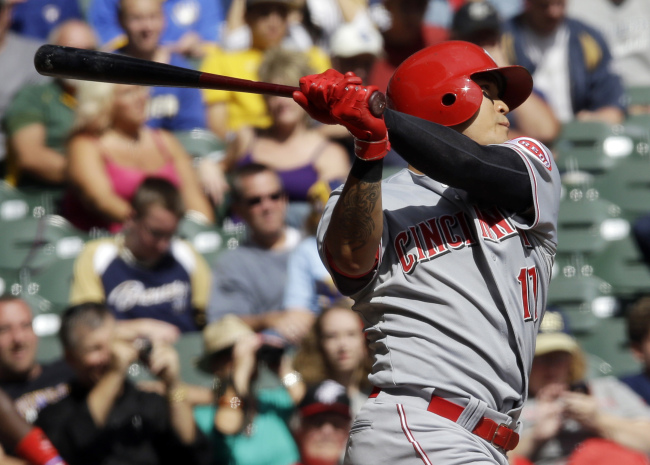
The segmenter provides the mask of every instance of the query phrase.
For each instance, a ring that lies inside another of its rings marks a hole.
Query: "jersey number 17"
[[[538,317],[537,304],[538,278],[536,267],[527,268],[522,268],[517,278],[521,288],[524,321],[532,320],[536,321]]]

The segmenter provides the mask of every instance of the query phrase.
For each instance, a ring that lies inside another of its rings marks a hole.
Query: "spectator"
[[[27,302],[17,296],[7,295],[0,297],[0,388],[13,399],[18,412],[28,423],[33,423],[42,409],[48,405],[56,402],[69,393],[69,383],[72,373],[67,364],[61,360],[46,364],[42,364],[37,361],[38,338],[32,327],[32,312]]]
[[[286,283],[287,263],[289,255],[301,239],[300,231],[285,224],[287,200],[280,178],[274,171],[263,165],[252,163],[235,169],[232,176],[233,211],[245,223],[249,236],[248,240],[235,249],[225,252],[218,257],[213,267],[213,278],[208,311],[208,322],[216,321],[228,314],[236,314],[256,332],[268,329],[276,331],[292,342],[298,342],[310,328],[314,318],[311,312],[282,310],[283,291]]]
[[[182,55],[159,45],[165,22],[162,2],[158,0],[121,0],[119,6],[119,22],[125,32],[127,43],[118,52],[137,58],[165,63],[185,68],[192,67]],[[147,126],[173,131],[187,131],[197,129],[206,129],[206,111],[200,90],[190,88],[152,87],[149,100]],[[197,174],[205,190],[216,205],[223,201],[223,193],[227,182],[214,161],[206,158],[195,160]]]
[[[262,350],[264,339],[235,315],[227,315],[223,319],[209,324],[203,331],[204,351],[198,365],[200,369],[215,376],[215,405],[195,407],[194,412],[197,423],[203,432],[210,437],[213,447],[213,464],[256,465],[288,465],[298,461],[298,451],[288,425],[289,420],[295,409],[294,401],[288,390],[302,389],[295,378],[285,386],[263,387],[256,384],[258,361],[265,354],[279,354],[277,347],[267,346]],[[284,377],[291,373],[287,363],[282,363],[278,375]]]
[[[327,139],[318,131],[312,127],[312,121],[308,114],[294,101],[283,97],[267,96],[265,100],[268,107],[272,122],[268,128],[252,128],[247,126],[240,129],[229,150],[225,165],[227,170],[253,162],[263,164],[274,170],[280,178],[289,202],[287,221],[290,225],[298,228],[302,227],[305,217],[308,212],[307,195],[309,189],[318,181],[330,182],[335,180],[342,183],[350,168],[349,158],[343,147]],[[281,49],[274,49],[266,52],[259,71],[261,81],[287,85],[294,85],[302,77],[313,73],[307,58],[303,53]]]
[[[218,41],[220,28],[225,16],[221,7],[222,2],[211,0],[166,0],[163,4],[165,20],[165,27],[161,40],[161,44],[170,51],[184,55],[188,58],[194,59],[201,58],[209,47],[215,45]],[[127,39],[121,26],[119,18],[120,0],[93,0],[89,6],[88,15],[89,21],[96,30],[105,50],[116,50],[125,45]]]
[[[587,461],[580,456],[591,455],[590,450],[621,454],[621,458],[629,455],[641,460],[644,454],[650,453],[650,409],[639,396],[614,377],[604,377],[584,381],[585,357],[576,340],[567,333],[563,317],[559,312],[547,311],[540,328],[529,383],[529,398],[522,410],[521,418],[524,429],[520,433],[520,444],[512,451],[512,456],[521,456],[535,463],[561,464],[568,463],[577,464],[612,463]]]
[[[367,0],[298,0],[294,2],[296,7],[290,13],[288,17],[288,33],[281,44],[291,49],[305,51],[315,45],[320,47],[327,51],[331,36],[336,29],[343,24],[362,18],[369,19]],[[225,49],[236,50],[250,47],[251,39],[251,32],[245,21],[246,0],[233,0],[230,5],[227,22],[222,39],[222,44]]]
[[[186,399],[187,389],[180,381],[178,356],[171,345],[154,344],[149,354],[139,353],[133,340],[116,338],[115,321],[109,309],[102,304],[86,303],[68,308],[62,318],[60,336],[66,358],[76,373],[69,396],[43,410],[37,422],[69,465],[97,463],[146,464],[208,463],[210,454],[208,441],[197,429],[193,419],[191,407]],[[165,384],[165,396],[139,391],[126,379],[128,367],[140,357],[153,374]]]
[[[320,180],[311,187],[308,194],[310,206],[310,211],[306,219],[304,227],[306,236],[290,254],[287,267],[287,277],[282,308],[293,311],[310,311],[316,315],[320,313],[321,309],[328,307],[342,296],[336,287],[331,276],[320,259],[317,248],[316,233],[317,227],[325,205],[331,192],[330,186]]]
[[[84,81],[79,83],[77,97],[76,130],[68,145],[68,174],[70,186],[63,204],[64,215],[77,227],[87,231],[93,228],[103,228],[113,233],[119,231],[131,213],[130,200],[144,178],[150,176],[162,177],[177,186],[187,209],[192,210],[203,216],[206,222],[214,222],[214,212],[207,198],[201,190],[189,156],[175,137],[167,131],[148,128],[145,124],[149,89],[145,87]]]
[[[627,330],[628,338],[633,355],[641,362],[642,370],[640,373],[622,377],[621,380],[645,400],[646,403],[650,405],[650,297],[646,296],[637,300],[627,315]]]
[[[380,90],[385,92],[389,81],[398,65],[415,52],[427,46],[433,45],[447,39],[449,34],[444,28],[427,24],[423,20],[429,0],[383,0],[383,5],[389,16],[388,26],[383,27],[379,26],[384,40],[384,56],[375,62],[368,83],[377,86]]]
[[[125,225],[124,234],[88,242],[76,261],[70,301],[74,304],[90,301],[105,302],[117,320],[118,329],[131,337],[142,336],[170,343],[175,341],[180,331],[196,331],[205,325],[205,310],[209,289],[209,268],[203,257],[197,253],[190,244],[174,237],[185,211],[178,190],[170,183],[162,179],[147,178],[141,184],[132,200],[132,212]]]
[[[367,83],[371,71],[375,62],[382,53],[383,47],[383,39],[381,35],[371,23],[363,21],[354,21],[343,24],[335,30],[331,38],[330,45],[330,52],[332,59],[333,68],[343,73],[351,71],[361,78],[364,83]]]
[[[614,71],[620,75],[625,86],[650,86],[650,3],[644,0],[571,0],[568,4],[568,15],[584,22],[597,30],[604,36],[612,55],[612,64]]]
[[[496,9],[486,0],[479,0],[467,3],[457,10],[454,16],[450,34],[452,39],[471,42],[484,48],[495,60],[499,66],[510,66],[501,43],[501,20]],[[539,91],[535,90],[524,103],[508,115],[511,125],[509,135],[511,139],[523,136],[534,138],[550,146],[558,135],[560,131],[560,123],[549,105]]]
[[[18,413],[10,397],[0,389],[0,462],[4,465],[65,465],[58,452],[40,428],[31,426]],[[5,450],[9,450],[17,456],[24,458],[27,462],[7,455]]]
[[[27,1],[17,1],[13,9],[11,20],[11,29],[18,34],[41,41],[45,41],[50,35],[53,30],[65,22],[71,20],[79,20],[83,21],[84,18],[80,7],[79,0],[29,0]]]
[[[563,123],[575,119],[582,121],[601,121],[613,124],[621,123],[625,115],[625,98],[621,78],[611,70],[611,55],[605,40],[596,30],[577,20],[566,17],[566,0],[527,0],[523,12],[506,23],[506,30],[504,34],[505,53],[509,61],[526,67],[533,75],[536,87],[543,93],[558,119]]]
[[[7,110],[4,123],[8,136],[9,165],[8,182],[23,188],[32,188],[43,189],[55,187],[59,189],[64,188],[66,162],[65,145],[72,129],[76,106],[75,93],[79,81],[72,79],[61,79],[57,78],[43,84],[25,86],[18,92]],[[80,20],[72,19],[62,23],[53,30],[48,42],[57,45],[87,49],[95,49],[97,44],[94,32],[88,24]]]
[[[352,417],[350,407],[350,401],[343,386],[332,380],[326,380],[309,389],[299,406],[299,425],[296,429],[296,439],[300,452],[301,459],[299,465],[337,465],[344,453]]]
[[[349,300],[340,300],[324,310],[317,318],[312,330],[302,343],[293,364],[307,385],[314,385],[330,378],[344,386],[351,402],[352,416],[356,415],[370,394],[371,388],[367,378],[371,362],[367,352],[363,330],[362,323],[359,317],[351,308]]]
[[[34,69],[33,58],[40,44],[38,41],[20,36],[9,29],[14,0],[0,0],[0,81],[2,85],[0,93],[0,119],[4,119],[4,115],[11,100],[18,90],[25,85],[45,82],[49,79],[41,75]],[[6,139],[4,128],[0,128],[0,171],[4,172],[4,164],[6,156]]]
[[[251,31],[251,48],[230,52],[218,49],[207,55],[201,66],[201,71],[252,80],[259,80],[258,70],[265,51],[280,46],[287,33],[288,24],[287,20],[290,10],[296,6],[294,0],[246,0],[245,20]],[[271,119],[262,96],[257,94],[212,90],[204,90],[204,99],[208,106],[208,124],[211,130],[221,138],[227,141],[227,134],[244,126],[267,127],[271,124]],[[307,52],[312,68],[320,72],[330,67],[329,57],[321,50],[314,47]]]

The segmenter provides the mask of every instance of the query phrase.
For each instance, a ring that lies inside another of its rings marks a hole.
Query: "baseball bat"
[[[150,86],[198,88],[252,93],[292,98],[293,91],[300,90],[296,87],[243,79],[220,75],[127,56],[119,54],[46,44],[39,48],[34,57],[35,68],[40,74],[55,77],[123,84]],[[369,107],[372,114],[378,118],[382,115],[386,105],[385,96],[376,90],[369,99]]]

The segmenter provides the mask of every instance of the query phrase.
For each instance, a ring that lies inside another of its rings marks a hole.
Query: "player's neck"
[[[425,174],[420,171],[416,169],[416,168],[409,164],[408,167],[409,170],[417,174]]]

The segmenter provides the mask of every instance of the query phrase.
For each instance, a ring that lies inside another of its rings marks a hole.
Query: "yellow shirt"
[[[228,130],[235,131],[246,125],[257,127],[268,127],[271,122],[263,96],[258,94],[205,89],[204,94],[204,101],[209,105],[225,102],[228,106]],[[240,51],[228,52],[221,49],[214,49],[207,55],[202,64],[200,70],[205,72],[255,81],[259,80],[258,71],[264,55],[263,50],[251,49]],[[330,58],[321,48],[313,47],[306,52],[309,57],[312,68],[318,73],[322,72],[331,67]]]

